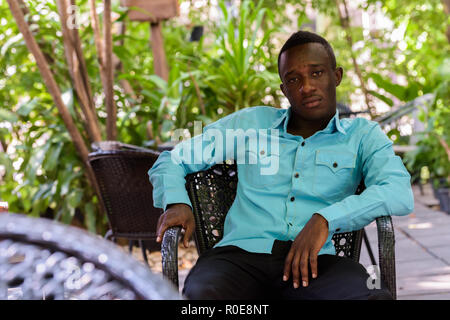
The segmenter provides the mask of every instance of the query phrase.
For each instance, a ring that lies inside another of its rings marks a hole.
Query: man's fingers
[[[159,242],[163,241],[162,240],[162,238],[164,234],[168,227],[166,223],[164,222],[159,226],[158,230],[157,237],[156,241]]]
[[[157,240],[155,241],[160,242],[160,230],[162,223],[162,222],[164,218],[164,214],[161,214],[158,220],[157,225],[157,229],[156,227],[157,233]]]
[[[301,257],[299,253],[297,251],[292,261],[292,268],[293,284],[294,288],[298,288],[299,286],[300,280],[300,267]]]
[[[302,285],[305,287],[308,286],[308,268],[309,252],[303,252],[303,253],[300,260],[300,269],[302,281]]]
[[[167,214],[162,214],[164,215],[161,215],[158,221],[157,237],[156,241],[159,242],[161,242],[164,234],[168,228],[172,226],[172,219],[167,216]]]
[[[194,230],[194,227],[189,224],[188,224],[185,229],[184,237],[183,239],[184,247],[187,248],[188,248],[189,244],[189,241],[191,237]]]
[[[310,263],[312,277],[313,279],[317,278],[318,271],[317,270],[317,256],[318,256],[317,252],[314,252],[314,251],[310,253],[309,261]]]
[[[287,258],[286,256],[285,262],[283,274],[283,281],[287,281],[289,278],[291,272],[291,268],[292,260],[294,255],[294,251],[291,249],[288,253]]]

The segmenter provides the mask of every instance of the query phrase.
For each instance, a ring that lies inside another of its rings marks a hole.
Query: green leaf
[[[72,221],[75,214],[75,209],[76,208],[63,206],[58,214],[61,218],[61,222],[66,224],[70,224]]]
[[[38,106],[38,100],[37,98],[33,98],[33,99],[20,105],[20,106],[17,111],[18,114],[22,116],[28,116],[32,110]]]
[[[370,76],[379,88],[381,88],[390,93],[399,99],[403,101],[406,101],[407,97],[407,88],[403,86],[396,84],[395,84],[388,80],[384,79],[381,75],[373,73],[370,73]]]
[[[389,98],[377,92],[372,90],[368,90],[368,93],[384,102],[391,107],[394,105],[394,102]]]
[[[75,189],[71,191],[67,197],[68,203],[71,207],[76,208],[80,205],[82,198],[84,193],[82,189]]]
[[[96,233],[96,216],[95,207],[93,203],[89,202],[85,204],[84,209],[85,224],[88,230],[93,233]]]
[[[6,52],[8,51],[10,47],[22,41],[23,39],[23,37],[21,33],[17,34],[17,35],[10,38],[5,42],[1,48],[0,53],[1,56],[5,56]]]
[[[167,89],[167,82],[163,79],[160,77],[156,75],[147,75],[142,77],[144,78],[144,79],[153,83],[158,87],[163,90],[166,91]]]
[[[6,121],[11,123],[15,123],[19,120],[18,119],[17,115],[10,111],[3,108],[0,108],[0,122],[2,121]]]
[[[45,198],[48,196],[48,192],[53,188],[55,182],[51,182],[53,183],[46,183],[39,186],[37,191],[34,195],[32,199],[33,204],[36,202]],[[44,196],[45,195],[47,196]]]
[[[81,176],[81,172],[72,172],[70,167],[69,166],[68,170],[64,171],[61,173],[59,178],[58,179],[60,194],[62,196],[66,195],[69,191],[69,189],[71,181],[80,176]]]
[[[46,170],[51,171],[55,169],[57,167],[59,158],[63,147],[64,143],[60,142],[59,143],[53,144],[49,151],[47,153],[43,163],[43,168]]]

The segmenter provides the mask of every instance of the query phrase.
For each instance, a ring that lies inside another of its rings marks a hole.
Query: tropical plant
[[[447,59],[441,67],[439,72],[448,80],[442,82],[440,86],[435,91],[435,97],[432,102],[427,108],[423,108],[420,114],[419,119],[425,124],[425,128],[424,132],[418,133],[419,137],[417,144],[417,149],[406,154],[405,160],[407,168],[414,174],[413,179],[418,180],[424,168],[427,168],[426,172],[428,172],[429,178],[435,188],[442,187],[450,188],[450,182],[450,106],[450,59]]]

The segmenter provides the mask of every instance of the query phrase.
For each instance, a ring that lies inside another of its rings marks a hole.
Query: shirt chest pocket
[[[356,161],[356,155],[353,153],[344,151],[324,150],[317,150],[316,152],[314,170],[313,193],[328,202],[336,202],[355,191],[351,190],[353,185],[353,178]]]

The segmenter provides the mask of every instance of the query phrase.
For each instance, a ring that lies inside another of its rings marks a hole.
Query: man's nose
[[[304,80],[301,87],[300,88],[300,92],[305,95],[307,95],[312,92],[316,90],[316,89],[313,84],[312,84],[310,80]]]

